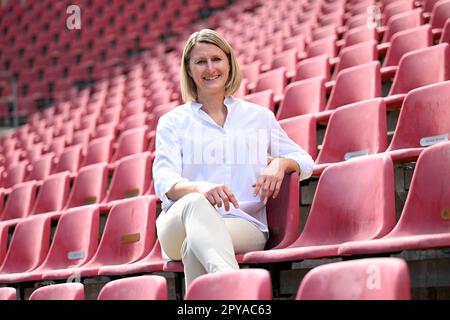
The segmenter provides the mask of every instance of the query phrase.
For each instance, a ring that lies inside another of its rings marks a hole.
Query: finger
[[[207,199],[211,204],[213,207],[216,203],[213,197],[208,193],[207,193],[205,194],[204,194]]]
[[[240,207],[239,206],[236,198],[232,192],[230,191],[228,187],[227,186],[224,190],[224,191],[227,195],[229,200],[234,206],[236,208]]]
[[[281,187],[282,181],[278,181],[276,184],[276,187],[272,197],[275,198],[278,196],[279,192]]]
[[[266,179],[263,186],[261,190],[262,190],[260,198],[261,203],[265,198],[269,196],[270,188],[271,181],[268,179]]]
[[[255,185],[254,188],[253,196],[257,196],[259,194],[261,186],[263,185],[264,181],[264,177],[260,177],[254,185]]]
[[[219,208],[222,206],[222,202],[220,197],[217,192],[218,191],[214,191],[213,193],[212,191],[212,196],[213,196],[216,203]]]
[[[229,201],[227,194],[223,191],[225,190],[219,190],[218,193],[222,200],[224,205],[225,211],[229,211],[229,206],[230,208]]]

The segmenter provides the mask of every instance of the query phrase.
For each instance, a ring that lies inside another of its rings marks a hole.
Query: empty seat
[[[278,121],[281,127],[292,140],[310,154],[313,159],[316,159],[317,155],[317,144],[316,121],[314,115],[303,115],[289,118]]]
[[[300,115],[318,113],[324,110],[326,103],[325,79],[320,77],[316,77],[290,83],[286,88],[284,99],[282,100],[276,116],[277,120],[280,120]]]
[[[71,268],[75,268],[84,264],[92,258],[97,248],[99,229],[99,206],[86,206],[84,207],[70,209],[60,217],[47,255],[41,265],[37,268],[28,272],[12,273],[4,275],[0,275],[0,280],[5,283],[15,283],[41,280],[44,273],[51,271],[57,272],[62,269],[66,271]]]
[[[273,92],[270,88],[269,90],[260,91],[252,94],[246,95],[242,98],[242,99],[252,103],[254,103],[267,108],[273,112],[275,111],[275,109],[273,97]]]
[[[146,151],[148,146],[148,137],[147,126],[136,128],[122,132],[118,140],[117,148],[114,153],[111,160],[113,162],[119,160],[124,157],[130,155],[140,153]]]
[[[115,167],[109,188],[103,202],[106,203],[117,200],[143,195],[148,191],[151,179],[151,156],[149,152],[146,152],[128,156],[120,159]]]
[[[90,141],[87,147],[87,151],[83,166],[86,166],[98,163],[103,162],[109,163],[112,157],[112,148],[114,137],[112,136],[107,136],[99,138]]]
[[[377,61],[373,61],[368,63],[344,69],[337,76],[336,83],[333,87],[325,109],[325,111],[315,114],[316,118],[318,122],[327,122],[334,109],[353,103],[382,96],[381,95],[381,82],[380,63]]]
[[[30,295],[29,300],[84,300],[84,285],[80,283],[63,283],[61,284],[57,284],[44,286],[37,289]]]
[[[50,173],[52,169],[54,162],[54,153],[49,153],[43,155],[38,159],[31,163],[31,169],[28,175],[27,179],[28,181],[33,180],[38,180],[36,181],[44,180]]]
[[[62,151],[54,168],[53,172],[56,173],[65,171],[69,171],[73,176],[77,172],[79,167],[82,160],[82,145],[71,146],[66,148]]]
[[[376,98],[348,105],[337,109],[330,117],[323,141],[322,148],[319,153],[313,171],[314,176],[320,175],[323,170],[332,163],[344,161],[360,156],[375,154],[385,151],[388,143],[387,138],[386,108],[382,98]]]
[[[185,300],[272,300],[272,290],[270,274],[267,270],[261,269],[241,269],[241,270],[217,273],[208,274],[200,276],[193,281],[187,290]]]
[[[257,92],[270,89],[273,91],[274,97],[273,99],[275,104],[279,103],[284,97],[284,90],[287,84],[287,80],[285,72],[285,68],[281,67],[281,68],[274,69],[261,74],[260,75],[258,81],[254,90],[254,92]]]
[[[168,290],[167,281],[165,277],[154,275],[148,275],[146,276],[130,277],[128,278],[120,279],[108,282],[101,290],[98,296],[98,300],[168,300]]]
[[[407,198],[399,220],[392,232],[377,240],[348,242],[341,245],[339,251],[342,255],[387,253],[398,252],[404,250],[420,250],[450,246],[449,221],[449,210],[450,188],[448,182],[450,175],[450,168],[448,164],[450,160],[450,142],[445,142],[430,147],[422,152],[417,161]]]
[[[397,14],[391,18],[387,24],[386,32],[384,32],[382,42],[385,43],[389,42],[394,34],[398,32],[406,30],[417,27],[423,24],[422,9],[415,9],[403,13]]]
[[[329,60],[327,55],[321,55],[314,57],[303,60],[297,64],[296,75],[293,81],[297,81],[315,77],[321,77],[326,80],[330,80],[330,65]]]
[[[17,293],[15,288],[9,287],[1,287],[0,290],[0,300],[17,300]]]
[[[0,214],[0,221],[4,221],[9,220],[18,219],[26,217],[30,214],[33,207],[36,196],[37,185],[35,181],[30,181],[15,185],[11,190],[3,210]]]
[[[330,263],[316,267],[309,271],[302,280],[296,296],[296,300],[409,300],[411,297],[411,292],[408,266],[404,260],[396,258],[368,258],[349,261]]]
[[[296,72],[297,53],[296,49],[289,49],[291,50],[284,51],[274,56],[272,63],[272,69],[275,69],[280,67],[284,67],[286,71],[286,76],[288,80],[292,79],[295,76]]]
[[[447,141],[450,135],[450,111],[447,104],[450,98],[450,81],[446,81],[414,89],[407,94],[402,106],[393,138],[386,152],[392,157],[395,162],[403,162],[414,161],[425,148],[438,142]]]
[[[362,157],[345,162],[337,163],[326,168],[320,177],[307,221],[302,233],[295,242],[283,249],[248,252],[243,257],[243,263],[270,263],[337,256],[340,244],[351,240],[380,238],[392,230],[395,223],[394,187],[393,165],[391,158],[382,154],[368,157]]]
[[[69,189],[70,179],[69,172],[66,171],[61,173],[55,174],[48,177],[43,181],[39,189],[35,202],[33,209],[31,210],[31,214],[38,214],[43,213],[58,212],[63,209],[67,199],[69,193]]]
[[[43,279],[66,279],[74,274],[78,274],[81,277],[89,277],[98,275],[99,269],[104,266],[130,263],[142,258],[149,253],[154,244],[156,236],[155,224],[156,210],[156,196],[147,196],[122,201],[115,204],[109,211],[103,234],[97,249],[92,259],[85,264],[76,268],[46,271],[43,275]]]

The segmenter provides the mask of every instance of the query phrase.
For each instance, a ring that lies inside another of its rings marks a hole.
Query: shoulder
[[[161,116],[158,121],[158,126],[172,125],[176,125],[185,120],[187,116],[191,115],[191,110],[189,102],[178,106]]]
[[[233,98],[234,102],[235,103],[237,108],[236,109],[248,115],[253,115],[268,118],[270,118],[274,116],[272,111],[260,105],[244,100],[240,98]]]

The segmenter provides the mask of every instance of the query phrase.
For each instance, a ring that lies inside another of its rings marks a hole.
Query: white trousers
[[[266,242],[266,236],[254,224],[240,217],[232,218],[223,218],[204,196],[199,193],[190,193],[177,200],[167,211],[160,214],[156,222],[157,232],[161,247],[171,260],[183,260],[184,268],[186,289],[195,278],[203,274],[235,270],[240,269],[234,254],[246,253],[250,251],[263,250]]]

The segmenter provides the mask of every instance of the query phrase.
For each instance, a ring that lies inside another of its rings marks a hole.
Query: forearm
[[[290,158],[277,158],[276,161],[277,159],[280,163],[280,165],[283,169],[286,175],[287,174],[288,174],[295,171],[300,177],[300,168],[297,162],[294,160]]]
[[[199,184],[196,182],[191,182],[183,181],[175,184],[166,194],[167,197],[172,200],[175,201],[187,194],[195,192],[199,192]]]

